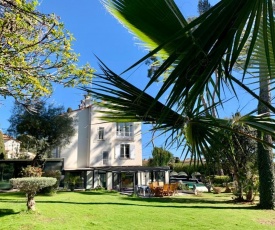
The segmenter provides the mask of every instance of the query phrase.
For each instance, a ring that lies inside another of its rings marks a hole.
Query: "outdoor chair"
[[[158,182],[152,182],[152,184],[154,188],[158,187]]]
[[[177,183],[172,183],[170,184],[169,195],[174,195],[176,193],[177,187]]]
[[[169,194],[169,189],[170,191],[169,186],[170,188],[169,184],[164,184],[163,187],[163,194],[164,196],[168,196]]]
[[[153,184],[154,183],[149,183],[149,196],[153,195],[154,197],[155,193],[155,188]]]
[[[164,186],[164,182],[160,181],[159,183],[158,181],[158,186],[163,187]]]

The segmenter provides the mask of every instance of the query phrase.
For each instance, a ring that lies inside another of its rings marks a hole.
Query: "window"
[[[135,145],[133,144],[124,143],[120,143],[115,146],[115,159],[119,158],[124,159],[135,159]]]
[[[117,130],[117,136],[124,137],[129,137],[133,136],[133,124],[131,123],[117,123],[117,127],[116,132]]]
[[[109,152],[107,151],[103,151],[103,165],[108,165],[109,161]]]
[[[104,127],[99,127],[98,130],[98,140],[104,140]]]
[[[120,157],[123,158],[130,158],[130,145],[128,144],[121,144],[120,147]]]

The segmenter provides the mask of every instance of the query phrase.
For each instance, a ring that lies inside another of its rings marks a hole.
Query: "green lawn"
[[[153,229],[163,230],[174,229],[194,229],[198,230],[211,229],[227,230],[242,229],[262,229],[275,229],[275,212],[267,210],[258,210],[255,205],[247,204],[235,204],[230,201],[231,197],[229,194],[211,194],[205,193],[200,196],[188,195],[165,198],[136,198],[112,192],[90,191],[88,192],[60,192],[54,196],[36,196],[36,207],[37,211],[33,213],[26,212],[26,207],[24,194],[16,193],[0,193],[0,229],[10,230],[45,229],[71,229],[75,230],[82,229],[126,229],[130,230]]]

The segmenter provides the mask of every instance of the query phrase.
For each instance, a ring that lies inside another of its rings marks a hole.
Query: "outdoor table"
[[[155,188],[155,197],[163,197],[163,187],[158,186],[158,187]]]
[[[147,185],[139,185],[138,188],[143,190],[143,196],[145,196],[146,190],[148,187]]]

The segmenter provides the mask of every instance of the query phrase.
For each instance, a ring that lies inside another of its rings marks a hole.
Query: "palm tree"
[[[146,123],[155,123],[154,129],[160,130],[164,133],[169,133],[168,144],[186,145],[187,150],[192,148],[192,156],[196,162],[205,151],[210,152],[212,148],[221,144],[217,136],[222,128],[234,132],[238,131],[232,129],[227,120],[214,117],[208,112],[223,102],[220,96],[223,88],[228,87],[235,93],[234,83],[242,87],[273,113],[275,109],[270,104],[255,93],[246,85],[232,75],[232,71],[244,47],[248,47],[244,67],[244,79],[248,70],[261,25],[263,29],[262,36],[265,45],[262,49],[265,53],[264,60],[266,64],[269,78],[272,79],[272,67],[275,54],[274,24],[265,22],[274,22],[273,16],[272,1],[260,0],[256,1],[246,0],[222,0],[192,22],[188,23],[172,0],[142,0],[138,1],[124,0],[102,0],[107,9],[144,42],[145,47],[152,51],[130,67],[130,69],[154,55],[162,60],[162,64],[151,78],[144,90],[138,89],[110,70],[101,62],[103,74],[98,76],[94,83],[94,88],[82,88],[92,92],[97,99],[107,101],[104,105],[111,110],[103,115],[102,119],[113,121],[142,121]],[[267,114],[253,115],[254,111],[240,118],[237,122],[255,128],[260,132],[274,136],[275,121]],[[146,93],[146,89],[158,79],[167,69],[171,69],[168,77],[156,96],[152,97]],[[267,190],[274,195],[274,180],[268,180],[268,186],[260,194],[260,203],[263,208],[274,208],[275,201],[274,196],[268,196],[268,202],[262,202]],[[218,100],[205,109],[200,95],[204,94],[210,98],[214,91],[217,96]],[[249,137],[266,146],[273,147],[272,143],[262,138]],[[160,97],[169,90],[171,89],[165,105],[159,101]],[[219,78],[214,82],[212,75],[217,70]],[[271,167],[270,161],[264,161],[264,167]],[[264,184],[265,178],[260,174],[260,183]],[[268,40],[272,41],[269,46]],[[249,43],[246,42],[251,38]]]

